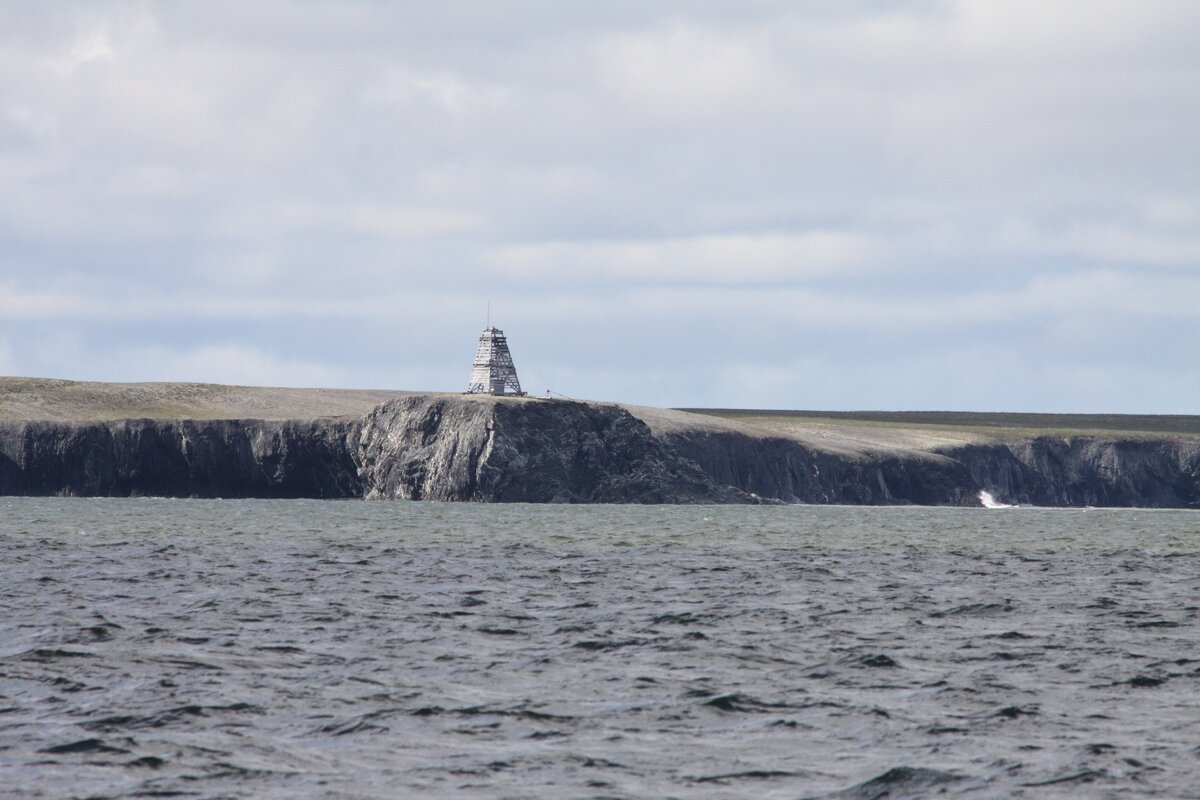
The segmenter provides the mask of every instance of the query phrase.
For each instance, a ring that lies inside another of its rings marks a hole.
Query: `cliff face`
[[[686,421],[656,434],[640,419],[619,406],[576,402],[414,395],[387,402],[361,418],[332,418],[304,421],[254,420],[128,420],[90,423],[0,422],[0,495],[382,498],[504,502],[633,502],[637,503],[772,502],[879,504],[979,505],[980,490],[1002,502],[1054,506],[1134,506],[1200,508],[1200,439],[1190,438],[1137,440],[1039,437],[1011,443],[973,443],[924,451],[906,447],[848,452],[812,446],[790,438],[752,434],[712,424],[690,426]]]
[[[973,482],[991,493],[1001,502],[1047,506],[1126,506],[1200,508],[1200,443],[1195,440],[1118,440],[1103,438],[1060,438],[1042,437],[1007,445],[976,446],[947,453],[965,465]]]
[[[51,422],[0,423],[0,495],[33,495],[326,498],[354,497],[361,495],[361,483],[346,444],[351,424],[334,420],[305,422],[242,420],[127,420],[111,422],[80,424]]]
[[[974,444],[923,453],[844,455],[820,451],[788,439],[751,437],[740,433],[668,433],[662,438],[683,455],[697,462],[714,480],[766,497],[805,503],[963,505],[979,505],[979,492],[988,491],[998,502],[1047,506],[1122,506],[1200,508],[1200,442],[1193,439],[1126,440],[1086,437],[1038,437],[1012,443]]]
[[[620,407],[567,401],[440,399],[416,397],[391,401],[366,416],[359,428],[354,449],[367,497],[382,498],[524,502],[634,502],[638,503],[749,502],[753,499],[715,480],[652,435],[648,426]]]
[[[975,487],[965,466],[952,458],[938,454],[892,454],[875,457],[848,455],[817,450],[788,439],[751,437],[741,433],[702,431],[666,434],[663,438],[677,452],[695,462],[716,481],[765,498],[773,498],[788,502],[869,505],[905,503],[940,505],[977,505],[979,488]]]

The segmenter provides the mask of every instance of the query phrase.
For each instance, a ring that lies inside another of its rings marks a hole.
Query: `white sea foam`
[[[1002,503],[996,500],[995,496],[991,493],[985,490],[981,490],[978,496],[981,503],[985,508],[993,509],[1002,508],[1011,508],[1015,507],[1014,505]]]

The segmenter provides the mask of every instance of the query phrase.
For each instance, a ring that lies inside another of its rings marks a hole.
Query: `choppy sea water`
[[[36,797],[829,797],[1200,797],[1200,513],[1161,511],[788,507],[500,506],[371,502],[4,499],[0,508],[0,795]]]

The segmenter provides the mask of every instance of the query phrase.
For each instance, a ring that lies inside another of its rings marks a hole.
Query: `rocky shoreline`
[[[1196,437],[1036,436],[1009,441],[970,440],[926,447],[870,446],[852,450],[808,442],[692,414],[579,401],[408,394],[385,402],[364,415],[297,420],[247,419],[131,419],[82,422],[42,420],[0,422],[0,495],[315,498],[351,498],[540,503],[764,503],[979,505],[982,491],[1004,504],[1200,508],[1200,440]]]

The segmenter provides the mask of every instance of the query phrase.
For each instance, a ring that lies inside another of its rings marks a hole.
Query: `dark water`
[[[1188,512],[812,508],[550,507],[347,502],[0,499],[0,793],[13,796],[528,797],[1200,797],[1200,514]]]

